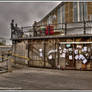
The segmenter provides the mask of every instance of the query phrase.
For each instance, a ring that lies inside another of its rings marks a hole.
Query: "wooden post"
[[[74,45],[76,44],[73,44],[73,63],[74,69],[76,64],[75,57],[75,53],[74,55],[75,47]],[[73,37],[73,42],[75,42],[75,39]]]
[[[45,62],[46,58],[46,43],[44,39],[44,67],[46,67],[46,60]]]
[[[30,48],[29,39],[28,42],[28,49],[27,47],[28,51],[28,57],[29,59],[29,52]],[[30,62],[29,64],[30,61],[28,60],[28,66],[30,66]]]
[[[90,69],[92,64],[91,61],[91,54],[92,56],[91,47],[91,42],[90,45],[90,50],[89,55],[90,67]],[[90,43],[91,41],[91,36],[90,38]]]
[[[55,68],[56,66],[56,60],[57,62],[56,57],[56,51],[55,53]],[[55,39],[55,41],[55,50],[56,50],[56,46],[57,44]]]
[[[3,51],[2,53],[2,63],[3,61]]]
[[[59,55],[60,57],[59,48],[60,44],[58,42],[58,66],[59,64]]]
[[[12,43],[12,51],[15,55],[16,53],[17,44],[16,46],[17,42],[15,41],[11,41],[15,43]],[[14,63],[16,66],[16,57],[14,57]],[[13,46],[14,46],[14,47],[13,48]]]

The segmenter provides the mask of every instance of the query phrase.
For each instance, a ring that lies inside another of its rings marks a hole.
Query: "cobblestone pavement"
[[[80,89],[81,91],[81,89],[85,90],[86,89],[91,89],[92,91],[92,71],[81,71],[67,70],[61,71],[63,70],[55,70],[49,69],[33,68],[26,68],[26,67],[23,69],[14,70],[13,72],[9,73],[0,74],[0,89],[23,89],[40,90],[50,90],[54,89],[67,90],[67,89],[70,90],[75,89],[73,90],[77,89],[76,90]]]

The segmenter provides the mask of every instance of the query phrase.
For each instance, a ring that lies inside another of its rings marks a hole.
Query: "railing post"
[[[84,34],[86,34],[86,24],[85,20],[83,21],[84,25]]]
[[[67,23],[65,23],[65,36],[67,33]]]
[[[48,26],[48,35],[50,35],[50,23]]]

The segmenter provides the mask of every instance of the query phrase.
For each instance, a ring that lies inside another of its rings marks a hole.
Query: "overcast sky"
[[[41,19],[56,6],[61,2],[25,2],[27,3],[19,2],[21,3],[17,2],[18,3],[12,2],[7,2],[9,3],[5,2],[0,2],[0,37],[9,38],[10,38],[10,23],[11,19],[14,19],[16,23],[18,23],[19,26],[29,26],[33,24],[33,20],[34,22],[35,20],[38,21]]]

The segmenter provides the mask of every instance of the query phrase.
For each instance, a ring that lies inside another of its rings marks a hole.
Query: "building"
[[[56,7],[48,14],[38,22],[37,23],[35,32],[36,30],[37,32],[37,36],[33,37],[25,38],[12,38],[13,44],[13,53],[17,54],[21,56],[25,56],[29,58],[28,62],[26,59],[26,61],[22,58],[14,56],[15,62],[26,64],[28,64],[28,66],[43,67],[53,68],[72,69],[81,69],[92,70],[92,31],[91,33],[92,27],[91,28],[92,23],[91,19],[92,13],[91,8],[92,10],[92,3],[90,2],[62,2]],[[45,30],[48,30],[48,34],[46,36],[45,33],[38,35],[42,29],[43,32],[44,27],[49,27]],[[50,28],[49,29],[50,25],[52,27],[51,30],[52,32],[54,29],[54,34],[49,34]]]
[[[55,33],[59,32],[59,35],[62,34],[60,35],[65,34],[81,34],[85,33],[84,28],[85,25],[87,27],[92,25],[91,20],[92,22],[92,10],[91,12],[92,7],[92,3],[90,2],[62,2],[49,13],[38,22],[38,26],[39,24],[41,28],[42,25],[46,25],[45,26],[49,24],[54,26],[54,31]],[[87,29],[86,33],[90,34],[90,33],[92,34],[91,30],[92,30],[92,29],[88,29],[86,28]],[[67,33],[66,31],[65,29],[67,29]],[[78,28],[83,27],[80,29]],[[75,30],[73,29],[76,28]]]
[[[56,23],[63,23],[67,22],[65,23],[79,22],[85,20],[86,21],[91,20],[92,12],[91,13],[92,3],[90,2],[63,2],[61,3],[56,7],[48,14],[43,18],[42,17],[41,21],[38,21],[43,24]],[[55,17],[56,21],[52,19],[54,19]]]

